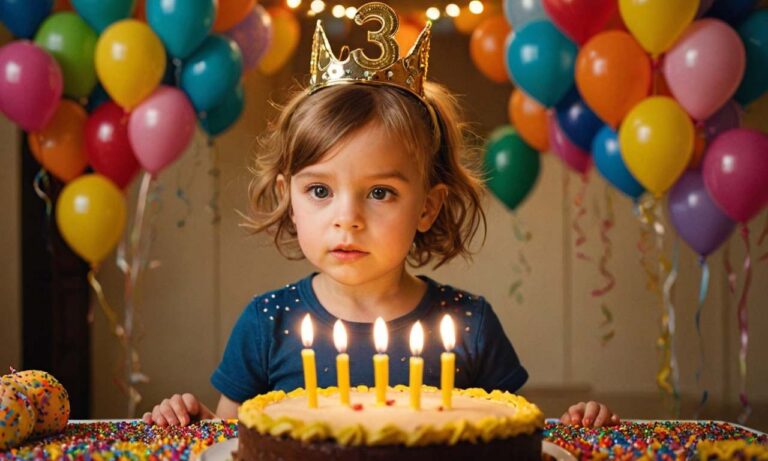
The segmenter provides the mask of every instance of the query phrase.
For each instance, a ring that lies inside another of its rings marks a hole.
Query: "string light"
[[[352,19],[354,19],[355,15],[356,15],[357,11],[356,7],[351,6],[346,8],[346,14],[347,18]]]
[[[469,4],[469,9],[471,13],[476,14],[481,14],[484,10],[484,6],[481,0],[472,0]]]
[[[310,8],[312,12],[317,13],[315,14],[320,13],[325,10],[325,3],[321,0],[313,0],[310,5]]]
[[[459,16],[460,12],[460,10],[459,6],[454,3],[451,3],[446,6],[445,11],[447,15],[451,17],[455,17]]]
[[[286,3],[288,7],[293,9],[298,8],[301,4],[301,0],[286,0]]]
[[[338,4],[332,7],[332,15],[337,18],[341,18],[345,16],[346,12],[346,8],[342,5]]]
[[[431,7],[426,10],[426,15],[429,19],[434,21],[435,20],[439,19],[440,15],[440,10],[435,7]]]

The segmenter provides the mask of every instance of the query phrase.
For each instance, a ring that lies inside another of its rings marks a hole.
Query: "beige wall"
[[[513,217],[493,200],[488,199],[489,237],[471,265],[458,260],[430,275],[489,298],[532,376],[527,388],[591,389],[598,395],[654,395],[657,366],[655,343],[659,329],[660,306],[656,296],[645,289],[645,275],[638,262],[639,227],[628,200],[613,193],[616,225],[610,234],[614,252],[608,268],[616,275],[617,286],[603,299],[614,315],[615,339],[602,347],[600,303],[589,292],[603,282],[594,264],[574,258],[572,221],[574,215],[573,198],[580,181],[550,154],[544,154],[541,179],[519,214],[519,221],[534,237],[526,244],[513,237]],[[279,99],[290,79],[305,72],[309,46],[306,32],[296,62],[271,79],[252,72],[246,79],[248,105],[245,114],[232,131],[218,140],[215,154],[206,147],[201,135],[180,161],[160,175],[160,209],[154,221],[152,257],[162,264],[147,274],[141,313],[140,358],[152,382],[139,388],[145,397],[141,411],[174,392],[195,392],[212,406],[218,397],[207,381],[217,364],[234,321],[251,296],[302,277],[311,269],[307,264],[284,261],[263,237],[249,237],[237,224],[241,221],[235,211],[246,209],[247,164],[255,136],[264,128],[266,118],[274,113],[267,99]],[[707,362],[707,384],[715,399],[735,403],[738,386],[735,301],[724,285],[722,251],[710,257],[713,274],[702,325]],[[464,54],[466,37],[435,35],[431,75],[463,96],[468,113],[482,134],[506,121],[506,102],[512,86],[491,84],[478,74]],[[699,272],[694,255],[682,244],[679,277],[673,300],[678,313],[676,338],[683,394],[693,400],[698,396],[694,375],[698,361],[698,346],[694,324]],[[18,263],[17,200],[4,200],[0,234],[4,258],[2,268],[3,322],[0,326],[0,360],[13,360],[18,354]],[[768,362],[762,356],[768,348],[768,263],[754,263],[750,307],[749,393],[755,401],[768,402]],[[94,333],[93,417],[125,417],[125,401],[111,381],[120,359],[119,347],[107,330],[104,317],[97,312]],[[585,202],[589,213],[580,221],[588,237],[586,252],[595,260],[601,253],[595,203],[603,209],[605,182],[593,172]],[[17,187],[15,134],[7,122],[2,123],[1,190],[4,198],[15,198]],[[111,301],[119,308],[123,280],[110,259],[99,276]],[[213,158],[222,172],[219,178],[221,222],[213,225],[207,205],[214,193]],[[749,121],[768,129],[768,99],[763,99]],[[743,260],[742,244],[735,236],[731,239],[732,261],[737,268]],[[511,282],[523,279],[521,305],[507,294]],[[530,264],[531,274],[515,273],[521,252]],[[753,243],[762,229],[763,215],[752,223]],[[179,187],[190,197],[190,208],[175,195]],[[136,203],[136,188],[129,192],[129,202]],[[186,216],[186,224],[179,228],[178,221]],[[666,241],[670,255],[673,238]]]

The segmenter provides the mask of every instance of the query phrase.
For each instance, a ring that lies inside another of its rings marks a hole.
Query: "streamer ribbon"
[[[532,270],[523,250],[523,246],[532,239],[532,233],[526,229],[524,224],[517,214],[512,212],[512,232],[517,242],[521,244],[518,248],[517,253],[517,261],[513,263],[513,273],[523,274],[519,277],[511,282],[509,290],[509,295],[514,298],[518,304],[523,304],[524,298],[521,290],[524,280],[523,276],[530,276]]]
[[[37,196],[45,202],[47,219],[50,219],[53,206],[51,199],[48,193],[50,189],[50,178],[47,172],[43,167],[36,174],[33,180],[33,188]]]
[[[745,257],[743,266],[744,276],[744,283],[738,305],[738,320],[740,344],[739,355],[740,389],[739,398],[743,409],[738,418],[742,424],[746,422],[752,411],[746,390],[747,368],[747,360],[749,332],[747,301],[751,283],[751,251],[749,239],[749,230],[745,222],[741,224],[741,234],[745,249]]]
[[[704,344],[701,332],[701,317],[704,303],[708,294],[710,275],[709,267],[705,257],[700,255],[699,262],[701,270],[701,276],[697,308],[695,316],[695,325],[698,337],[699,353],[699,364],[695,373],[697,388],[703,389],[698,407],[695,414],[696,420],[704,407],[708,399],[708,390],[706,386],[702,385],[706,363],[705,356]]]
[[[591,258],[583,251],[581,247],[586,244],[587,240],[586,235],[580,223],[581,219],[586,216],[587,212],[585,204],[585,200],[587,189],[589,182],[589,178],[587,174],[580,174],[580,186],[578,191],[574,197],[573,202],[576,212],[572,221],[572,227],[576,237],[574,245],[577,258],[586,261],[591,261]]]

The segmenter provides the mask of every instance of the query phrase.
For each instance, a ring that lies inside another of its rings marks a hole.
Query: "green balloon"
[[[497,198],[511,210],[515,209],[527,196],[537,180],[540,170],[540,154],[526,143],[522,139],[514,128],[508,125],[495,130],[487,143],[484,161],[487,178],[486,185]]]
[[[42,25],[35,36],[35,43],[50,53],[57,61],[62,71],[64,87],[63,91],[65,95],[75,98],[87,97],[96,85],[97,80],[94,63],[94,55],[97,39],[97,35],[80,16],[71,12],[62,12],[50,16]]]

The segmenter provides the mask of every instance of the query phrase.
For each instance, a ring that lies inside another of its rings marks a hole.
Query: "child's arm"
[[[171,426],[176,425],[185,426],[194,421],[213,418],[230,419],[237,418],[238,409],[240,404],[222,395],[218,403],[217,409],[215,414],[207,407],[200,402],[193,394],[186,393],[184,394],[176,394],[169,398],[165,399],[153,408],[152,412],[146,412],[143,416],[143,421],[148,424],[156,424],[162,427],[169,425]]]

